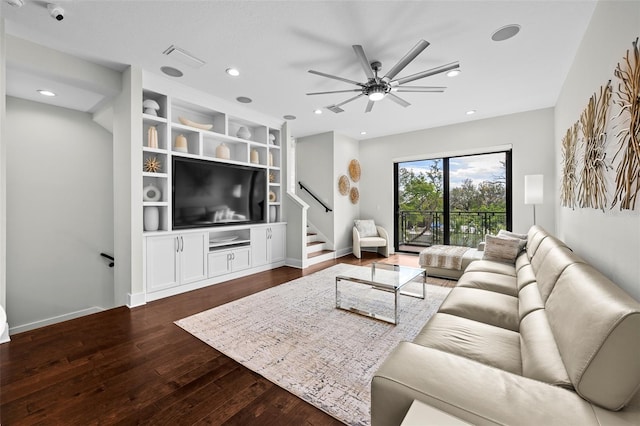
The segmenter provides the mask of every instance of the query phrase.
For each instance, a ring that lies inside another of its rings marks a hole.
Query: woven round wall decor
[[[359,161],[355,159],[354,159],[350,161],[348,169],[349,170],[349,174],[351,178],[354,182],[358,182],[360,180],[361,174],[361,167]]]
[[[352,187],[350,191],[349,197],[352,204],[357,204],[359,200],[359,192],[357,187]]]
[[[345,175],[341,175],[339,178],[338,185],[339,193],[344,196],[345,196],[349,193],[350,185],[349,178]]]

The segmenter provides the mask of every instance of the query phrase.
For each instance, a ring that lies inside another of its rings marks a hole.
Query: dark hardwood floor
[[[122,307],[11,336],[11,342],[0,345],[0,424],[7,425],[167,424],[290,425],[329,425],[341,423],[307,403],[242,366],[174,325],[174,321],[339,263],[367,264],[375,260],[417,266],[417,256],[397,255],[384,259],[366,252],[362,260],[349,256],[317,265],[304,271],[284,267],[152,302],[133,309]]]

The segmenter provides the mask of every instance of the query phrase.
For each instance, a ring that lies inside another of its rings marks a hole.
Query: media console
[[[239,109],[180,85],[148,76],[143,83],[142,133],[141,137],[142,163],[141,168],[143,195],[141,214],[144,218],[143,249],[143,276],[145,299],[151,301],[284,265],[286,254],[286,223],[282,222],[281,199],[281,125],[268,125],[252,119],[251,111]],[[196,175],[196,168],[176,184],[173,167],[177,164],[193,164],[209,172]],[[199,183],[193,194],[183,188],[190,180]]]

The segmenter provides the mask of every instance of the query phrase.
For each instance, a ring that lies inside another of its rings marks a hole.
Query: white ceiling
[[[2,0],[1,10],[8,34],[119,70],[131,64],[160,74],[159,68],[165,64],[179,68],[184,72],[181,83],[231,101],[240,95],[252,98],[251,108],[273,117],[290,114],[298,117],[291,123],[293,137],[299,137],[333,130],[357,140],[553,106],[572,62],[595,6],[595,0],[507,1],[136,1],[65,0],[57,2],[65,9],[65,19],[59,22],[50,17],[43,1],[26,0],[22,8],[14,8]],[[460,61],[462,74],[454,79],[439,75],[416,81],[412,85],[449,86],[445,93],[405,93],[399,94],[413,105],[404,108],[386,99],[377,103],[371,113],[363,113],[367,102],[363,97],[344,106],[344,112],[336,114],[325,109],[322,115],[313,114],[315,109],[347,100],[352,94],[305,96],[306,92],[350,89],[356,86],[307,73],[312,69],[364,82],[364,73],[350,45],[361,44],[370,60],[382,61],[382,74],[398,61],[420,38],[432,44],[397,76],[405,76],[454,61]],[[7,94],[32,99],[34,90],[44,85],[43,81],[30,82],[27,74],[11,68],[8,57]],[[162,54],[169,45],[178,45],[207,63],[201,69],[192,68]],[[64,106],[89,111],[98,103],[76,92],[77,99],[63,92],[52,101]],[[491,41],[492,32],[508,24],[519,24],[523,28],[515,38],[501,42]],[[236,78],[227,77],[224,70],[231,66],[238,68],[242,74]],[[469,110],[478,110],[472,117],[465,114]]]

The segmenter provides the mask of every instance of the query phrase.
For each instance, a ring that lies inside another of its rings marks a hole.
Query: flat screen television
[[[172,166],[172,191],[173,229],[178,229],[248,223],[258,223],[265,222],[267,179],[266,169],[174,156]]]

